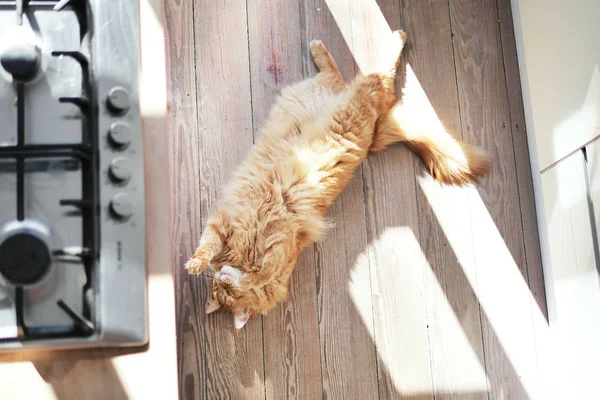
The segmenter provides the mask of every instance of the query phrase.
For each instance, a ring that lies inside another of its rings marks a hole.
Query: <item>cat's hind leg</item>
[[[330,53],[328,51],[323,43],[319,40],[312,40],[310,43],[310,48],[313,59],[316,65],[320,72],[325,73],[333,73],[341,77],[342,76],[337,64]]]
[[[385,113],[390,109],[396,100],[395,95],[395,83],[396,73],[399,66],[402,54],[406,41],[407,36],[405,32],[398,30],[393,32],[389,43],[386,49],[386,53],[383,55],[382,62],[379,73],[383,76],[383,82],[388,98],[387,110],[383,109],[381,110]]]
[[[382,72],[382,81],[386,95],[376,127],[373,142],[369,150],[370,154],[381,151],[391,144],[399,142],[405,143],[412,151],[420,157],[430,174],[439,182],[460,186],[475,182],[488,172],[490,163],[488,155],[480,149],[455,139],[446,129],[440,121],[435,118],[424,118],[420,109],[415,109],[412,104],[396,103],[395,94],[395,75],[406,40],[406,34],[401,31],[395,31],[391,44],[392,50],[388,53],[390,58],[384,61]]]
[[[391,48],[388,54],[391,58],[387,61],[392,71],[391,71],[395,76],[395,73],[400,64],[401,56],[406,43],[407,35],[404,31],[400,30],[395,30],[392,34]]]
[[[345,89],[345,83],[342,75],[335,61],[324,45],[321,40],[312,40],[310,43],[310,48],[315,64],[320,72],[318,79],[321,83],[328,87],[335,93],[339,93]]]

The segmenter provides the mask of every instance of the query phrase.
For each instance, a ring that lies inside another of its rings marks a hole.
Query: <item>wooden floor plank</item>
[[[204,364],[205,352],[205,345],[201,302],[203,301],[200,280],[189,280],[183,265],[198,243],[201,225],[199,175],[196,87],[193,38],[194,40],[192,2],[166,2],[164,4],[165,22],[165,45],[167,64],[168,93],[167,124],[169,132],[169,154],[171,206],[170,214],[173,243],[172,263],[175,282],[178,362],[179,397],[183,399],[200,399],[205,397],[206,380]]]
[[[473,275],[474,265],[470,224],[464,220],[469,218],[468,196],[465,190],[448,187],[441,187],[421,172],[417,199],[421,248],[427,260],[425,283],[434,394],[436,399],[448,398],[488,399],[479,305],[466,275]],[[407,76],[407,89],[403,101],[427,118],[439,118],[451,133],[461,139],[461,130],[448,2],[424,2],[417,0],[404,0],[402,12],[405,27],[410,36],[406,60],[411,68]],[[453,225],[455,234],[449,238],[442,228]],[[422,99],[410,89],[420,86],[426,97]],[[418,159],[416,165],[418,172],[424,169]]]
[[[204,0],[194,2],[196,74],[200,139],[199,144],[202,218],[204,223],[216,206],[223,187],[230,178],[231,173],[243,159],[253,143],[246,7],[239,3],[222,0]],[[207,398],[264,398],[264,365],[262,333],[262,318],[253,318],[240,333],[234,332],[232,313],[216,313],[205,317],[203,323],[206,340]],[[202,276],[207,291],[210,281]],[[207,299],[197,299],[203,307]]]
[[[319,321],[323,380],[323,395],[327,398],[373,398],[377,396],[377,378],[375,348],[371,335],[372,322],[368,264],[366,269],[353,269],[360,253],[366,247],[366,235],[362,179],[362,169],[358,168],[354,179],[331,209],[329,215],[334,219],[336,226],[328,232],[325,240],[316,246],[316,255]],[[346,41],[351,41],[351,22],[349,18],[349,5],[347,1],[327,2],[320,0],[305,0],[303,14],[306,44],[313,39],[321,39],[334,56],[346,80],[354,77],[354,62]],[[307,76],[313,76],[317,71],[309,55],[305,54],[304,63]],[[357,294],[350,289],[352,280],[360,282],[363,291]]]
[[[491,152],[493,164],[491,173],[469,198],[474,242],[476,273],[476,293],[481,304],[486,368],[492,398],[504,397],[513,399],[535,398],[539,390],[539,373],[537,365],[532,316],[532,297],[528,286],[514,151],[510,126],[510,117],[496,4],[495,0],[468,1],[464,0],[450,0],[450,6],[463,134],[467,140],[482,146]]]
[[[373,296],[373,308],[378,360],[380,398],[390,399],[394,398],[431,399],[433,395],[424,281],[424,259],[419,243],[419,215],[417,211],[414,160],[414,155],[404,147],[396,146],[370,158],[365,164],[365,190],[366,196],[369,245],[368,259],[370,266]],[[353,54],[363,73],[380,70],[379,57],[386,55],[386,41],[393,30],[400,29],[401,12],[399,1],[383,1],[376,2],[352,1]],[[400,92],[404,80],[404,68],[399,70],[397,88]]]
[[[492,398],[535,398],[536,388],[529,285],[541,310],[545,307],[534,204],[512,27],[508,0],[452,0],[448,3],[402,0],[360,1],[304,0],[298,4],[268,0],[240,2],[204,1],[165,4],[169,68],[169,115],[173,253],[177,294],[179,384],[181,398],[377,398],[486,398],[486,371]],[[494,162],[492,174],[478,188],[465,191],[436,186],[423,174],[420,162],[401,145],[370,159],[330,211],[336,226],[321,243],[303,253],[291,282],[291,299],[263,319],[255,318],[238,334],[234,334],[230,315],[224,313],[203,317],[207,280],[187,278],[180,268],[197,243],[201,223],[215,207],[222,188],[251,145],[281,87],[317,73],[307,49],[309,40],[322,39],[335,58],[347,80],[360,68],[369,68],[376,60],[381,32],[400,27],[401,21],[410,38],[405,57],[424,97],[412,102],[425,101],[450,130],[492,151]]]
[[[539,238],[531,168],[520,78],[513,21],[510,0],[497,0],[498,14],[500,29],[506,82],[512,134],[517,174],[517,180],[524,237],[524,243],[529,286],[541,312],[547,319],[547,308]]]
[[[322,394],[319,331],[317,315],[314,251],[311,246],[302,253],[291,279],[289,300],[272,311],[264,318],[264,340],[266,383],[267,399],[295,398],[302,399],[311,399],[320,398]],[[249,44],[253,113],[255,135],[258,135],[276,97],[283,87],[303,79],[303,52],[307,51],[307,47],[303,45],[299,5],[294,2],[281,2],[273,0],[248,1]]]
[[[480,193],[524,278],[527,279],[519,201],[512,138],[509,124],[510,118],[506,95],[502,49],[497,21],[497,11],[495,1],[491,0],[478,1],[464,0],[451,0],[450,5],[454,42],[458,87],[464,136],[466,140],[481,146],[491,153],[493,165],[491,173],[480,186]]]

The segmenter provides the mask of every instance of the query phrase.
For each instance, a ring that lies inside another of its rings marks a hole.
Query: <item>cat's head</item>
[[[215,271],[212,287],[212,302],[207,309],[207,313],[222,309],[233,312],[236,328],[241,329],[252,316],[261,313],[265,313],[278,303],[287,299],[289,278],[300,251],[299,243],[303,240],[303,236],[295,226],[294,222],[261,209],[257,212],[254,208],[241,203],[236,209],[229,208],[213,215],[201,240],[200,252],[205,256],[205,264],[193,270],[196,274],[208,268]]]
[[[258,314],[263,314],[270,310],[279,302],[287,299],[288,293],[288,282],[283,282],[276,279],[259,288],[245,288],[243,282],[245,275],[243,271],[238,268],[227,265],[224,265],[214,276],[212,284],[212,297],[209,301],[206,311],[206,315],[219,310],[228,310],[233,314],[235,328],[239,330],[247,323],[250,318]]]

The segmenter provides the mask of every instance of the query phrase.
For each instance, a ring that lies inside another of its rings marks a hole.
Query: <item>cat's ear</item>
[[[221,305],[217,299],[213,299],[215,300],[210,301],[206,308],[205,315],[208,315],[219,310],[221,307]]]
[[[234,314],[234,323],[235,327],[237,330],[241,330],[249,320],[250,316],[249,310],[245,310],[242,312],[238,312]]]

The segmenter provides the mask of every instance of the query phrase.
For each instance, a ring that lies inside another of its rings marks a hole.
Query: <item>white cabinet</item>
[[[600,141],[595,141],[586,147],[587,161],[587,169],[589,180],[589,185],[590,199],[594,205],[593,214],[595,222],[594,227],[595,229],[596,241],[598,237],[598,231],[600,231]]]
[[[600,135],[600,0],[512,0],[513,14],[522,80],[527,126],[530,139],[534,138],[539,171],[543,170],[589,142]]]
[[[591,174],[592,179],[587,179],[591,156],[586,167],[582,151],[568,157],[542,175],[542,184],[550,259],[549,268],[545,268],[547,290],[550,315],[549,325],[541,324],[537,331],[540,358],[547,361],[540,366],[546,370],[544,383],[555,398],[598,398],[597,373],[600,369],[600,296],[600,285],[597,269],[597,245],[594,230],[597,222],[592,219],[592,201],[598,207],[600,203],[599,189],[600,179],[600,166],[596,166],[596,172]],[[600,160],[600,144],[588,150],[588,154],[593,151],[595,166]],[[596,193],[593,198],[589,196],[591,185]]]
[[[586,166],[582,152],[577,152],[546,172],[542,176],[542,184],[550,253],[553,279],[561,282],[567,280],[571,283],[577,282],[580,277],[596,276],[596,265],[594,249],[593,226],[595,222],[591,221],[587,187]],[[596,284],[596,290],[600,292],[600,286]]]

